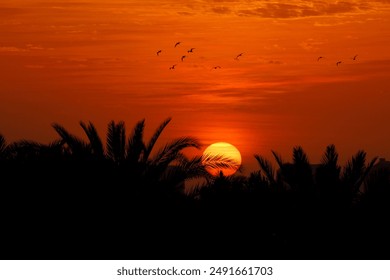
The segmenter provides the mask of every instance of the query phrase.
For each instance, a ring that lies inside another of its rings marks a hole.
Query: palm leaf
[[[87,126],[84,122],[80,121],[80,125],[83,129],[87,136],[92,150],[95,155],[103,157],[104,155],[104,150],[102,141],[95,127],[90,121],[88,125]]]
[[[338,158],[339,156],[337,152],[334,144],[330,144],[332,145],[327,146],[324,154],[322,157],[321,164],[324,166],[335,167],[339,169],[340,168],[338,164]]]
[[[107,141],[107,154],[108,158],[117,163],[121,162],[124,160],[125,156],[125,144],[126,138],[125,129],[125,125],[123,121],[118,122],[117,124],[113,121],[112,121],[108,124]]]
[[[365,168],[366,156],[366,152],[359,150],[352,158],[351,160],[348,160],[343,172],[343,181],[344,181],[352,185],[356,185],[355,184],[363,174]]]
[[[308,158],[306,154],[301,146],[298,146],[293,148],[293,161],[294,165],[301,166],[310,166],[310,164]]]
[[[196,156],[190,159],[183,154],[183,153],[179,152],[176,157],[174,161],[174,165],[180,170],[182,170],[185,179],[197,178],[205,176],[208,174],[204,167],[204,166],[202,162],[202,156]]]
[[[374,157],[370,162],[365,168],[365,169],[363,173],[360,177],[356,182],[354,186],[354,192],[358,192],[359,191],[362,184],[366,179],[368,175],[372,169],[376,162],[378,158],[379,157]]]
[[[147,161],[154,146],[160,135],[165,128],[171,120],[171,118],[166,118],[168,119],[164,120],[156,130],[151,138],[149,142],[146,146],[143,159],[145,162]]]
[[[59,124],[55,123],[51,125],[60,136],[64,143],[66,143],[70,149],[72,154],[77,155],[82,155],[88,153],[90,149],[90,146],[86,144],[83,140],[71,134],[62,126]]]
[[[181,137],[167,144],[161,149],[159,150],[152,161],[152,165],[159,166],[166,166],[170,163],[177,158],[179,152],[184,149],[186,148],[193,147],[199,149],[201,146],[199,142],[196,138],[188,137]]]
[[[280,155],[279,154],[272,150],[271,151],[280,169],[282,169],[284,165],[284,163]]]
[[[261,169],[270,183],[272,184],[275,183],[275,172],[273,167],[272,166],[271,162],[270,162],[262,156],[255,154],[254,156],[257,161],[259,164]]]
[[[127,152],[126,159],[130,161],[131,162],[138,162],[140,159],[142,153],[145,149],[145,146],[143,142],[143,134],[145,125],[145,121],[144,119],[140,121],[135,125],[132,135],[128,138]]]

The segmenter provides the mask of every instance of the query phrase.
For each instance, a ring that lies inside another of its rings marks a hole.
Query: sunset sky
[[[92,121],[104,139],[109,121],[125,121],[128,134],[139,119],[146,119],[146,137],[150,135],[165,118],[172,117],[171,122],[161,136],[159,143],[163,144],[177,137],[186,136],[197,137],[205,146],[220,141],[231,143],[241,151],[244,168],[248,171],[257,168],[253,154],[260,154],[268,158],[272,158],[271,149],[279,152],[283,159],[290,160],[293,147],[300,144],[307,153],[311,162],[318,163],[327,144],[335,144],[342,164],[360,149],[364,149],[370,158],[376,156],[390,158],[390,0],[366,1],[318,1],[302,0],[278,1],[254,0],[143,0],[74,0],[9,0],[0,2],[0,132],[9,142],[22,139],[27,139],[47,143],[58,138],[51,124],[57,121],[74,134],[85,137],[78,121]],[[186,52],[193,47],[193,53]],[[175,64],[175,69],[168,69]]]

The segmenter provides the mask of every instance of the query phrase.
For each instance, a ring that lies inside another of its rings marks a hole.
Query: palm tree
[[[270,161],[260,155],[256,154],[254,156],[258,163],[260,167],[260,171],[259,176],[263,175],[263,179],[260,181],[266,180],[270,186],[272,186],[276,185],[275,175],[276,173]],[[256,174],[251,175],[254,176],[256,176]]]
[[[279,154],[274,151],[272,153],[279,167],[276,178],[277,178],[278,183],[282,185],[284,189],[289,189],[298,192],[303,193],[312,192],[313,188],[313,175],[311,166],[307,156],[302,147],[298,146],[293,148],[293,163],[284,162]],[[269,170],[268,173],[270,172],[270,163],[263,162],[265,163],[258,162],[264,165],[264,170]],[[271,178],[273,173],[269,173],[267,177]]]
[[[70,155],[74,158],[81,159],[90,158],[93,154],[92,150],[91,145],[85,142],[85,141],[78,137],[73,135],[66,130],[62,125],[55,123],[51,125],[59,135],[61,139],[61,141],[65,146],[65,153]]]
[[[338,162],[339,155],[334,144],[332,144],[327,146],[325,151],[322,157],[320,165],[315,169],[315,181],[319,196],[319,205],[322,210],[322,213],[328,215],[332,213],[334,218],[337,220],[342,214],[351,205],[347,194],[346,189],[342,183],[340,175],[341,173],[341,167]]]
[[[145,156],[141,162],[145,167],[143,177],[147,179],[149,183],[157,183],[163,181],[167,185],[171,185],[175,186],[179,183],[184,182],[185,179],[189,179],[203,173],[199,168],[201,167],[201,163],[196,157],[192,160],[187,159],[182,152],[183,149],[192,147],[198,149],[201,147],[200,143],[197,139],[190,137],[183,137],[174,140],[168,143],[157,151],[153,157],[146,157],[148,158],[145,162]]]
[[[88,142],[70,133],[62,126],[56,123],[52,125],[61,138],[62,143],[64,143],[66,153],[72,157],[78,159],[92,159],[96,161],[111,162],[114,166],[118,166],[123,176],[127,176],[130,181],[134,181],[139,183],[152,185],[163,179],[167,185],[168,180],[175,185],[181,184],[183,180],[202,176],[206,176],[205,166],[200,157],[195,157],[191,159],[186,158],[182,152],[186,148],[194,148],[198,149],[202,146],[199,141],[192,137],[182,137],[174,140],[164,146],[152,156],[152,152],[159,137],[165,128],[172,119],[167,117],[158,127],[153,134],[149,141],[144,141],[144,136],[145,120],[143,119],[137,122],[131,134],[126,139],[126,131],[125,124],[122,120],[116,123],[113,121],[109,122],[107,131],[106,148],[104,149],[101,139],[94,125],[90,122],[87,124],[81,121],[80,124],[88,138]]]
[[[364,181],[377,160],[377,157],[375,157],[366,165],[367,158],[366,160],[366,152],[360,149],[346,164],[343,171],[341,178],[342,183],[344,184],[346,193],[351,200],[356,198],[363,193],[361,188]]]
[[[319,167],[317,168],[315,176],[316,176],[316,181],[319,185],[331,187],[339,184],[340,178],[341,167],[338,163],[338,158],[339,156],[337,152],[334,144],[326,146],[326,150],[322,157],[321,163]]]
[[[107,137],[106,146],[106,157],[116,165],[122,165],[126,157],[126,133],[125,124],[123,121],[119,121],[117,124],[112,120],[108,125]]]
[[[80,120],[80,125],[83,129],[88,138],[91,152],[96,158],[100,158],[101,159],[105,156],[104,153],[104,149],[102,141],[93,123],[89,122],[88,125],[81,121]]]
[[[303,150],[301,146],[293,147],[293,166],[294,174],[293,178],[292,183],[299,191],[307,192],[311,192],[314,190],[313,185],[313,174],[311,165],[306,154]]]

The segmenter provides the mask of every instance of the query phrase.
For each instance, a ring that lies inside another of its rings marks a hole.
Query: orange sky
[[[142,118],[146,118],[147,137],[167,117],[173,118],[160,139],[162,144],[176,137],[189,135],[199,138],[206,146],[217,141],[230,142],[242,152],[244,169],[251,170],[257,167],[252,154],[257,153],[271,158],[271,149],[278,151],[284,159],[290,159],[294,145],[302,145],[312,162],[318,162],[326,146],[332,143],[336,145],[343,163],[359,149],[367,150],[369,157],[378,156],[390,158],[390,109],[390,1],[317,1],[203,0],[179,1],[89,0],[67,1],[13,0],[0,2],[0,131],[8,141],[28,139],[47,143],[57,137],[50,124],[57,121],[76,135],[83,136],[79,121],[92,121],[104,137],[108,122],[112,120],[124,120],[129,130]],[[238,53],[244,53],[238,60],[234,59]],[[195,48],[193,54],[186,51],[191,48]],[[174,70],[168,70],[174,64],[178,64]],[[160,56],[155,55],[158,49],[162,50]],[[176,41],[182,42],[175,48]],[[221,69],[211,69],[218,65]],[[184,61],[179,59],[186,54]],[[319,56],[325,57],[317,62]]]

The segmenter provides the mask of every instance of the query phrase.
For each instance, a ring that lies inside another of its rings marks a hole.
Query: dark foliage
[[[237,174],[233,176],[211,176],[205,168],[236,166],[223,156],[185,157],[183,150],[189,148],[200,149],[199,140],[189,137],[177,138],[153,153],[154,146],[170,119],[166,119],[157,129],[149,141],[144,140],[144,119],[137,123],[131,134],[127,136],[124,122],[109,122],[105,146],[93,124],[80,122],[88,140],[73,135],[59,124],[52,124],[60,139],[47,144],[24,140],[10,143],[0,134],[0,191],[2,246],[1,259],[177,259],[182,258],[223,259],[354,259],[389,258],[389,231],[386,223],[389,218],[390,168],[382,161],[377,164],[377,157],[368,162],[365,151],[358,151],[343,168],[338,162],[338,154],[334,145],[327,146],[320,165],[312,165],[302,147],[293,147],[292,163],[283,161],[280,155],[272,151],[278,167],[260,155],[254,155],[260,167],[248,176]],[[185,190],[186,181],[195,178],[204,180],[191,191]]]

